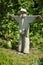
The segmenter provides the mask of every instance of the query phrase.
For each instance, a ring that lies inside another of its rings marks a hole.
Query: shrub
[[[7,41],[5,45],[6,48],[12,48],[11,41]]]
[[[36,60],[35,63],[34,61],[32,65],[41,65],[41,64],[40,60]]]

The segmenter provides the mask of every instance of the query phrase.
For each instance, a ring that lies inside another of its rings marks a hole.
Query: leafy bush
[[[37,19],[36,22],[30,25],[31,29],[30,27],[30,39],[31,47],[43,48],[43,29],[42,31],[43,27],[43,21],[42,21],[39,19]]]
[[[19,38],[18,31],[19,27],[18,24],[13,18],[9,17],[9,14],[12,14],[19,15],[20,9],[21,7],[22,9],[22,7],[27,9],[28,13],[26,13],[31,15],[34,14],[40,14],[43,18],[43,14],[42,7],[43,9],[42,5],[43,7],[42,0],[41,1],[37,0],[36,1],[32,0],[23,0],[25,1],[21,0],[12,0],[14,1],[10,0],[0,0],[0,37],[3,41],[3,39],[6,40],[7,43],[7,40],[11,40],[10,39],[14,41],[14,43],[12,45],[14,44],[15,46],[17,41],[18,43],[18,36]],[[38,20],[34,23],[31,25],[30,26],[30,36],[31,48],[32,46],[35,47],[38,45],[43,46],[40,44],[43,44],[43,40],[42,42],[43,38],[43,21],[41,21],[40,19]],[[1,44],[1,43],[0,42],[0,44]],[[2,44],[3,46],[3,43]]]
[[[36,60],[35,63],[34,61],[32,65],[43,65],[43,58],[42,58],[38,60]]]
[[[41,65],[41,64],[40,60],[36,60],[35,63],[34,61],[32,65]]]
[[[7,41],[5,45],[6,48],[12,48],[11,41]]]

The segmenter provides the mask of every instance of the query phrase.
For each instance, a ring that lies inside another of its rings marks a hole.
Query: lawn
[[[42,50],[39,49],[31,49],[29,54],[19,54],[15,50],[11,50],[11,49],[0,48],[0,65],[33,65],[34,62],[36,62],[37,60],[39,60],[43,58],[43,53]],[[35,64],[34,64],[35,65]],[[38,65],[38,64],[37,64]]]

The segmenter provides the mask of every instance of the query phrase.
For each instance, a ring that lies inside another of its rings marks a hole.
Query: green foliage
[[[43,21],[42,21],[38,19],[37,21],[36,19],[36,22],[32,24],[31,24],[30,28],[31,27],[30,32],[30,36],[31,48],[33,44],[33,47],[42,48],[43,48],[43,30],[42,32],[43,26]]]
[[[11,41],[7,41],[5,47],[8,48],[12,48]]]
[[[32,64],[33,65],[41,65],[39,61],[37,61]]]
[[[39,60],[36,60],[35,63],[34,61],[32,65],[43,65],[43,58]]]
[[[41,0],[42,1],[38,0],[0,0],[0,36],[1,40],[0,43],[1,45],[1,42],[3,47],[4,43],[2,43],[3,41],[2,40],[6,41],[5,42],[5,43],[11,40],[12,40],[12,43],[11,43],[13,48],[15,48],[13,46],[16,46],[16,44],[18,41],[19,35],[18,31],[19,27],[17,22],[13,19],[10,17],[9,18],[9,14],[13,14],[18,15],[20,10],[21,7],[22,9],[22,7],[27,9],[27,13],[28,12],[27,14],[39,14],[43,17],[43,8],[42,7],[43,3],[42,5],[43,1]],[[43,38],[43,21],[41,21],[40,19],[38,20],[34,23],[31,25],[30,26],[30,38],[31,46],[36,47],[37,45],[42,46],[43,46],[43,40],[42,42]]]

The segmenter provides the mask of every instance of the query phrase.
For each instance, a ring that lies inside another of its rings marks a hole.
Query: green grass
[[[35,61],[40,59],[43,58],[43,52],[40,50],[30,50],[30,53],[28,54],[22,54],[24,55],[18,54],[14,51],[16,50],[7,49],[3,48],[0,48],[0,65],[32,65],[33,61],[34,63]]]

